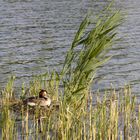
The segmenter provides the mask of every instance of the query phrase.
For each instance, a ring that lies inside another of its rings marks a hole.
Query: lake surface
[[[66,53],[66,52],[70,46],[75,33],[77,31],[78,27],[82,20],[85,16],[87,12],[91,10],[95,15],[109,3],[104,0],[100,0],[97,2],[94,0],[1,0],[0,3],[0,87],[4,87],[7,81],[9,76],[13,74],[17,77],[15,85],[17,87],[21,87],[22,82],[28,83],[34,75],[43,73],[49,70],[55,69],[59,70],[62,66]],[[107,64],[100,69],[97,76],[102,78],[94,87],[95,89],[99,88],[100,89],[109,88],[111,83],[117,88],[130,83],[134,92],[138,94],[140,89],[140,45],[140,0],[115,0],[115,7],[122,9],[127,15],[124,24],[119,29],[119,35],[123,40],[113,47],[112,51],[108,54],[114,56]]]

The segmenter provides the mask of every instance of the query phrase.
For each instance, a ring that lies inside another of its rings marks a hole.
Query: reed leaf
[[[64,93],[70,102],[70,97],[75,95],[78,94],[79,96],[79,90],[82,93],[81,89],[85,90],[85,86],[88,89],[91,83],[94,79],[97,69],[105,63],[110,59],[110,57],[106,57],[106,54],[110,49],[114,43],[117,39],[117,33],[116,29],[122,22],[122,17],[120,11],[118,11],[107,16],[109,17],[104,16],[100,16],[97,20],[95,26],[94,23],[93,25],[89,16],[86,16],[86,17],[81,24],[76,34],[71,47],[66,56],[66,57],[62,72],[63,73],[63,77],[62,79],[66,86],[63,87],[67,87],[66,88]],[[79,98],[81,98],[80,95]],[[76,50],[78,49],[79,51]]]

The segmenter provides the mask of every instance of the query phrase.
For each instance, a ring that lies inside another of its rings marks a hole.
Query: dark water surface
[[[8,77],[12,74],[16,75],[16,86],[20,87],[23,82],[27,83],[31,80],[32,76],[38,74],[46,72],[48,70],[57,69],[59,70],[62,66],[65,56],[66,52],[70,45],[76,31],[83,18],[89,10],[92,10],[94,14],[98,13],[98,12],[109,3],[104,0],[100,0],[97,2],[94,0],[0,0],[0,87],[2,87],[6,84]],[[140,21],[140,0],[116,0],[115,6],[120,8],[127,13],[127,18],[125,22],[121,28],[120,26],[120,37],[124,39],[119,44],[118,43],[110,53],[110,55],[115,55],[103,68],[98,71],[98,76],[103,78],[95,87],[102,89],[109,87],[111,82],[115,87],[119,87],[125,84],[131,83],[134,92],[139,93],[140,79]]]

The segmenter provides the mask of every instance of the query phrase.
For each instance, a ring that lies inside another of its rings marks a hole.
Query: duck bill
[[[44,96],[45,99],[48,99],[48,96]]]

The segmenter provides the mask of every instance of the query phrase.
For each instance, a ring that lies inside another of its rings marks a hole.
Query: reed
[[[17,124],[17,120],[19,116],[20,112],[14,112],[11,108],[11,104],[8,104],[8,106],[3,106],[1,109],[2,115],[1,113],[1,118],[0,125],[2,132],[1,139],[30,139],[30,138],[34,139],[35,137],[41,139],[58,139],[65,140],[72,139],[77,140],[81,139],[88,140],[109,140],[115,139],[113,140],[122,139],[140,139],[140,107],[136,103],[136,97],[131,93],[131,89],[129,86],[125,86],[124,89],[118,90],[120,91],[115,91],[115,89],[110,91],[106,91],[104,95],[101,93],[96,93],[92,94],[92,92],[86,91],[88,95],[85,101],[85,106],[80,106],[77,110],[77,106],[71,106],[71,104],[64,104],[63,96],[58,97],[60,102],[59,110],[51,110],[42,115],[39,108],[36,108],[33,114],[29,112],[33,110],[29,108],[21,112],[21,116],[20,123]],[[41,127],[39,121],[41,121]]]
[[[22,107],[21,101],[17,102],[17,100],[11,104],[11,99],[15,99],[13,84],[14,84],[14,78],[11,78],[6,87],[2,93],[1,117],[0,128],[2,131],[1,139],[5,140],[14,139],[31,139],[64,140],[113,140],[122,139],[126,140],[131,139],[140,139],[140,108],[136,103],[136,97],[131,92],[131,88],[127,86],[117,92],[113,89],[109,91],[105,91],[105,94],[98,93],[93,93],[90,89],[95,77],[97,71],[100,67],[102,65],[110,59],[106,54],[117,40],[117,27],[122,23],[122,17],[119,11],[115,12],[96,17],[96,24],[93,24],[89,16],[86,17],[81,24],[77,32],[70,48],[66,56],[62,70],[60,73],[55,71],[46,73],[36,77],[30,84],[28,91],[24,85],[22,84],[21,99],[25,99],[27,95],[37,95],[41,88],[47,89],[48,92],[54,102],[59,102],[59,109],[53,108],[44,111],[41,107],[33,108],[28,107],[26,108]],[[20,125],[17,124],[17,120],[20,120]]]

